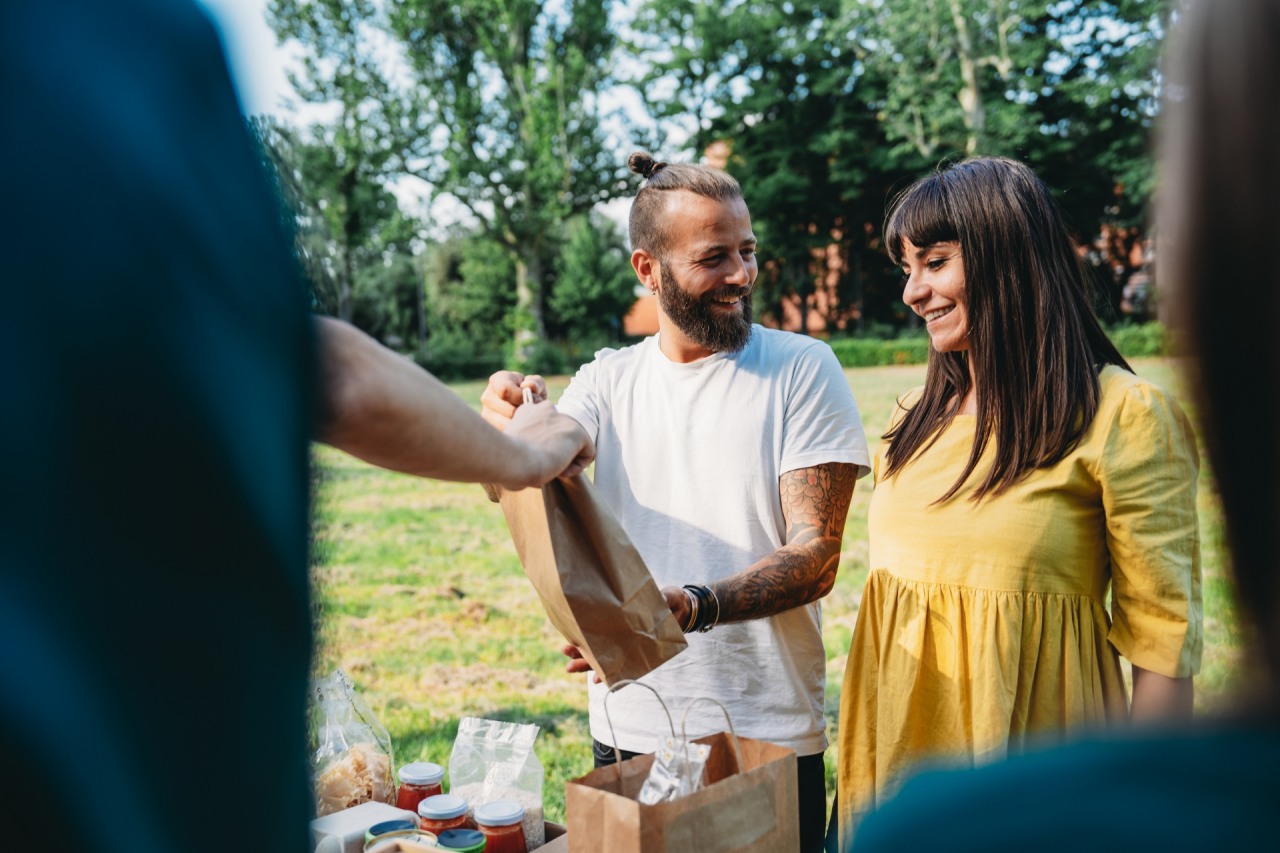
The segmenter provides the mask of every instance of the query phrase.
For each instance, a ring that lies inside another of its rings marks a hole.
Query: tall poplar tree
[[[403,47],[413,75],[411,94],[418,111],[417,133],[407,169],[461,203],[516,262],[515,356],[518,363],[530,355],[534,342],[546,336],[544,313],[547,284],[546,248],[560,224],[625,190],[625,165],[602,133],[599,93],[607,87],[616,37],[610,24],[610,0],[468,0],[401,0],[389,9],[390,31]]]

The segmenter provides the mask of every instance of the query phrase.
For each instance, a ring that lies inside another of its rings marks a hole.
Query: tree
[[[699,87],[692,101],[700,116],[693,139],[695,146],[722,145],[730,151],[724,167],[741,182],[760,244],[761,272],[755,289],[760,315],[782,321],[787,304],[799,309],[802,330],[811,307],[821,309],[827,328],[843,328],[855,315],[860,325],[865,314],[866,281],[884,264],[869,263],[889,189],[906,167],[890,155],[883,129],[871,105],[882,93],[858,60],[859,41],[838,0],[792,5],[757,1],[690,4],[671,0],[650,0],[637,17],[637,46],[658,55],[645,82],[651,107],[660,118],[679,117],[689,84]]]
[[[403,45],[414,74],[419,133],[410,172],[457,199],[514,259],[516,276],[516,360],[527,357],[533,341],[545,336],[544,302],[547,243],[560,224],[621,192],[622,163],[604,143],[597,92],[605,87],[615,37],[609,22],[610,0],[566,0],[554,3],[537,0],[405,0],[390,9],[390,31]]]
[[[327,263],[329,234],[320,213],[313,205],[296,167],[295,136],[290,129],[268,116],[257,116],[248,120],[249,131],[259,146],[269,177],[273,183],[281,207],[280,214],[285,231],[293,236],[293,256],[306,279],[312,310],[334,312],[337,304],[337,284]]]
[[[461,232],[427,248],[425,270],[428,309],[427,321],[428,334],[425,344],[418,349],[417,361],[442,378],[474,378],[487,375],[503,366],[511,341],[510,317],[514,306],[515,267],[509,251],[486,235]]]
[[[823,279],[833,280],[840,305],[856,304],[859,327],[865,320],[912,322],[900,302],[897,277],[878,242],[884,211],[895,192],[941,162],[973,154],[1009,155],[1028,162],[1053,186],[1083,245],[1101,234],[1113,234],[1103,267],[1127,262],[1131,242],[1142,237],[1141,223],[1152,186],[1147,137],[1155,110],[1156,58],[1167,4],[1161,0],[1067,0],[1041,5],[1012,0],[822,0],[805,4],[780,4],[749,0],[649,0],[637,15],[638,45],[653,68],[643,81],[656,117],[695,128],[691,140],[697,151],[720,139],[732,146],[726,168],[742,182],[761,243],[760,301],[777,315],[784,299],[804,308]],[[826,318],[828,329],[845,323],[841,310]],[[1120,280],[1110,290],[1118,302]]]
[[[1106,251],[1106,266],[1127,266],[1130,243],[1145,231],[1141,228],[1153,186],[1148,136],[1157,106],[1157,58],[1168,7],[1166,0],[1064,0],[1040,5],[1010,0],[918,0],[888,3],[847,0],[848,15],[862,34],[865,67],[888,82],[884,99],[879,105],[889,138],[932,161],[974,154],[1004,154],[1030,163],[1056,192],[1083,245],[1101,234],[1123,235]],[[1126,273],[1110,285],[1116,305]]]
[[[554,323],[569,342],[591,348],[617,340],[622,319],[634,303],[637,283],[622,236],[612,222],[598,215],[582,215],[567,226],[568,235],[559,256],[556,276],[548,301]]]
[[[375,34],[387,25],[373,0],[269,0],[267,21],[282,42],[292,40],[302,47],[303,74],[290,73],[290,82],[304,102],[338,108],[334,120],[312,124],[294,147],[294,165],[300,174],[300,184],[327,227],[331,268],[337,286],[336,315],[349,322],[353,317],[353,291],[360,266],[381,251],[376,236],[379,228],[399,214],[398,203],[385,184],[402,163],[406,125],[410,122],[409,109],[388,81],[386,73],[374,56]]]
[[[421,260],[414,251],[420,224],[397,210],[379,229],[367,255],[362,257],[356,269],[352,296],[353,306],[352,323],[389,346],[398,349],[411,348],[426,338],[426,308],[424,302],[424,279]]]

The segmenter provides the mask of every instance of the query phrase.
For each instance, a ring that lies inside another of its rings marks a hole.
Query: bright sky
[[[277,45],[275,36],[265,22],[266,0],[199,0],[206,8],[222,31],[230,65],[246,112],[250,114],[272,113],[281,116],[285,111],[281,104],[290,91],[285,72],[289,53]]]

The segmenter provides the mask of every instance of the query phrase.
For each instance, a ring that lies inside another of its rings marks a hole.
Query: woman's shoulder
[[[1193,460],[1199,459],[1195,447],[1194,429],[1188,416],[1175,394],[1156,383],[1112,364],[1100,373],[1100,396],[1098,409],[1084,444],[1102,448],[1099,453],[1109,458],[1117,454],[1127,458],[1144,458],[1154,452],[1177,452]]]
[[[898,396],[889,419],[889,425],[894,426],[922,399],[924,392],[924,385],[919,385]]]
[[[1183,413],[1177,399],[1164,387],[1117,365],[1106,365],[1099,374],[1099,396],[1098,417],[1110,420],[1117,418],[1154,416],[1160,419],[1171,416],[1181,418]]]
[[[923,396],[925,387],[923,384],[910,389],[902,394],[897,399],[896,404],[900,409],[908,410],[918,403]]]

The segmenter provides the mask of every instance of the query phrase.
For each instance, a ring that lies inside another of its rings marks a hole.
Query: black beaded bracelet
[[[708,586],[688,584],[683,587],[690,599],[691,618],[688,626],[684,629],[684,633],[690,633],[694,632],[705,633],[718,624],[720,617],[720,608],[718,599]]]

